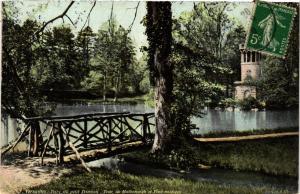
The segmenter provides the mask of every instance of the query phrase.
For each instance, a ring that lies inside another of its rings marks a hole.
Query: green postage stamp
[[[292,28],[293,24],[293,19],[296,13],[296,9],[281,5],[270,3],[258,1],[255,6],[253,15],[252,22],[249,29],[246,40],[246,49],[253,50],[272,55],[280,57],[284,57],[286,53],[290,32]]]

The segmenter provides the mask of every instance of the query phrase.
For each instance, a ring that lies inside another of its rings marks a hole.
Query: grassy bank
[[[286,175],[296,177],[298,176],[298,137],[285,137],[281,138],[277,138],[243,141],[239,142],[207,143],[197,143],[194,148],[195,148],[197,157],[200,163],[212,166],[225,168],[229,168],[237,170],[255,171],[260,172],[266,173],[274,175]]]
[[[274,133],[291,132],[297,132],[299,131],[299,127],[288,127],[290,128],[285,128],[267,129],[258,129],[239,131],[212,131],[206,134],[194,135],[194,137],[234,137],[239,136],[254,135],[258,135]]]
[[[298,137],[283,137],[281,138],[277,138],[254,140],[235,142],[224,142],[204,143],[196,142],[192,147],[195,153],[194,154],[197,163],[220,168],[227,168],[242,171],[252,171],[265,173],[273,175],[280,175],[296,177],[298,176]],[[152,165],[158,165],[162,167],[167,167],[168,165],[149,159],[149,150],[145,150],[143,151],[135,152],[124,154],[126,160]]]
[[[83,193],[78,191],[84,190],[90,193],[114,193],[117,191],[128,191],[123,193],[139,193],[137,194],[146,193],[151,193],[149,192],[160,194],[164,193],[198,194],[234,194],[232,193],[241,194],[246,194],[281,193],[290,193],[286,190],[279,190],[274,188],[262,186],[241,186],[225,185],[209,182],[198,182],[176,178],[175,179],[159,178],[144,176],[137,176],[119,172],[112,172],[100,169],[96,170],[94,169],[92,173],[86,173],[80,172],[75,175],[70,175],[41,186],[33,188],[31,190],[27,190],[27,193],[37,191],[46,193],[52,191],[56,191],[56,193],[71,193],[72,190],[75,193]],[[26,194],[26,191],[21,192]]]

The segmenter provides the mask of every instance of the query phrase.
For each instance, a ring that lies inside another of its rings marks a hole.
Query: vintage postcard
[[[1,118],[0,141],[0,194],[220,194],[269,194],[273,193],[294,194],[298,192],[299,146],[299,2],[245,1],[104,1],[82,0],[77,1],[23,0],[1,1]]]

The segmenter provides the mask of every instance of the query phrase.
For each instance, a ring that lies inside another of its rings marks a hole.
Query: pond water
[[[214,131],[223,131],[230,130],[239,131],[257,129],[269,129],[293,127],[298,127],[299,119],[298,110],[270,111],[226,111],[210,109],[205,109],[203,118],[193,118],[193,123],[195,123],[198,129],[192,131],[193,133],[202,134]],[[63,104],[58,104],[53,114],[59,116],[63,116],[80,114],[98,112],[126,112],[137,113],[154,112],[154,109],[142,104],[91,104],[84,103],[80,104],[75,104],[71,105]],[[3,114],[1,120],[0,146],[3,146],[15,139],[19,135],[15,129],[21,124],[15,119],[11,118],[7,115]]]
[[[194,132],[202,134],[212,131],[226,131],[230,130],[237,131],[251,130],[260,129],[274,129],[278,128],[299,127],[299,113],[297,109],[291,110],[283,110],[281,111],[277,110],[255,111],[226,111],[210,109],[203,110],[205,114],[203,118],[194,118],[193,121],[199,129]]]
[[[280,189],[287,189],[292,193],[296,193],[297,189],[297,184],[298,182],[296,178],[277,176],[272,176],[260,173],[250,172],[239,172],[231,170],[225,169],[193,169],[187,173],[181,173],[169,170],[156,168],[145,165],[124,161],[119,155],[114,157],[106,158],[94,161],[87,163],[88,166],[98,168],[102,167],[111,170],[118,170],[127,173],[138,175],[151,176],[165,178],[181,178],[188,179],[196,181],[205,181],[214,182],[220,184],[241,185],[250,186],[248,185],[261,186],[268,186]]]

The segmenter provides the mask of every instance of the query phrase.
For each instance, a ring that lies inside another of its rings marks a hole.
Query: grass
[[[237,194],[254,194],[277,193],[291,193],[286,190],[281,190],[264,186],[254,186],[250,185],[244,186],[219,184],[211,182],[198,182],[176,178],[171,179],[167,178],[158,178],[146,176],[137,176],[120,172],[112,172],[100,169],[94,169],[92,173],[80,173],[69,175],[53,181],[47,184],[36,187],[20,193],[40,192],[47,193],[51,191],[57,193],[75,193],[82,193],[83,190],[90,193],[117,193],[117,191],[124,191],[122,193],[155,193],[160,194],[164,193],[198,194]]]
[[[241,131],[212,131],[206,134],[193,135],[196,137],[220,137],[239,136],[254,135],[258,135],[272,133],[291,132],[297,132],[299,131],[299,127],[288,127],[290,128],[285,128],[267,129],[257,129]]]
[[[215,167],[233,169],[239,171],[249,171],[260,172],[269,174],[296,177],[298,176],[298,137],[284,137],[280,138],[275,138],[254,140],[235,142],[222,142],[206,143],[196,142],[192,147],[197,163]],[[123,155],[126,160],[152,165],[158,165],[162,167],[167,167],[168,165],[159,163],[156,161],[152,161],[148,159],[149,154],[149,150],[144,150],[142,151],[128,153]]]
[[[228,168],[236,170],[252,171],[261,172],[274,175],[285,175],[294,177],[298,177],[298,137],[284,137],[280,138],[276,138],[244,141],[238,142],[199,143],[195,145],[196,155],[200,163],[216,167]]]

